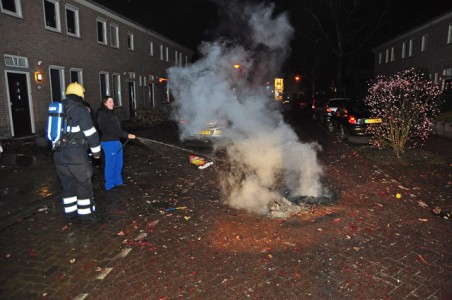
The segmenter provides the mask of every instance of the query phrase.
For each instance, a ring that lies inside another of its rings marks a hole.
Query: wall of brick
[[[112,74],[121,74],[121,90],[123,106],[119,108],[122,119],[130,118],[128,83],[133,81],[135,85],[136,108],[150,106],[148,80],[150,75],[156,77],[166,77],[168,68],[174,65],[174,52],[183,53],[184,63],[186,55],[191,60],[193,51],[164,37],[90,1],[82,0],[59,0],[59,7],[61,26],[61,33],[45,29],[43,6],[43,0],[37,0],[29,1],[19,0],[22,7],[22,18],[14,17],[0,12],[0,35],[2,39],[0,46],[0,53],[3,58],[4,54],[27,57],[29,65],[26,69],[5,66],[4,61],[0,65],[0,137],[11,137],[11,121],[9,113],[10,108],[6,88],[6,72],[25,72],[29,73],[32,117],[34,118],[34,133],[44,133],[47,119],[47,108],[52,99],[49,67],[55,66],[64,68],[65,86],[70,82],[70,68],[77,68],[82,70],[83,84],[86,90],[85,98],[95,110],[99,105],[101,98],[99,72],[105,72],[109,73],[110,89],[112,85]],[[107,23],[108,44],[110,44],[110,24],[114,23],[119,29],[119,48],[114,48],[108,45],[102,45],[97,42],[97,32],[96,21],[98,17],[105,19]],[[72,37],[67,34],[65,4],[69,4],[79,9],[80,33],[80,38]],[[159,47],[160,43],[169,49],[169,61],[163,61],[159,59]],[[134,51],[128,50],[127,43],[127,32],[132,33],[134,38]],[[34,82],[34,74],[37,70],[45,76],[41,83]],[[164,102],[162,98],[163,93],[155,92],[157,97],[153,103],[157,106]],[[150,56],[149,45],[152,41],[154,45],[154,57]]]

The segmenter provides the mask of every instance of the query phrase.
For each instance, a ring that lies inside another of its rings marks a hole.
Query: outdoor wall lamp
[[[39,83],[42,82],[43,78],[43,76],[41,72],[37,71],[34,75],[35,75],[35,81]]]

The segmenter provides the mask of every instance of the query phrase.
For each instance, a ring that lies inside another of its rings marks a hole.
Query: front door
[[[16,137],[31,135],[32,133],[30,113],[30,109],[27,84],[27,78],[26,74],[14,73],[7,72],[7,76],[9,92],[9,97],[11,105],[11,112],[13,127],[13,135]]]
[[[135,82],[130,81],[128,82],[129,104],[130,118],[134,118],[136,115],[135,90]]]

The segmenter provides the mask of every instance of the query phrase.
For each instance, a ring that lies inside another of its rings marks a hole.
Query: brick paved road
[[[218,185],[217,172],[223,166],[221,161],[202,171],[188,164],[186,154],[176,149],[156,146],[152,149],[130,144],[126,150],[125,178],[130,185],[113,194],[102,191],[101,169],[96,169],[96,201],[103,221],[95,225],[65,224],[57,192],[41,198],[39,203],[30,204],[11,220],[2,223],[0,235],[0,299],[258,299],[452,299],[451,222],[431,214],[431,209],[436,205],[451,204],[451,178],[450,167],[442,156],[408,164],[374,160],[364,156],[366,151],[330,138],[320,156],[326,168],[325,183],[333,187],[340,196],[336,205],[313,207],[301,214],[285,219],[279,219],[253,215],[224,206],[221,202]],[[0,178],[17,176],[17,180],[28,172],[15,165],[1,168]],[[53,187],[51,162],[47,167],[40,165],[41,174],[32,178],[46,178],[46,186]],[[18,202],[28,192],[16,192]],[[43,186],[30,181],[31,186]],[[395,193],[403,196],[398,200]]]

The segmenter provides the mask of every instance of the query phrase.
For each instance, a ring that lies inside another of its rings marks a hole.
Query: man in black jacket
[[[82,85],[75,82],[68,85],[66,91],[66,99],[62,100],[65,109],[67,124],[67,133],[63,138],[63,143],[54,154],[54,159],[58,176],[62,185],[62,192],[64,211],[67,220],[71,220],[78,215],[79,221],[98,221],[94,213],[95,209],[93,198],[93,190],[91,178],[93,171],[88,156],[87,147],[89,146],[93,155],[96,159],[100,158],[101,150],[99,137],[96,129],[93,124],[92,117],[83,102],[85,90]]]

